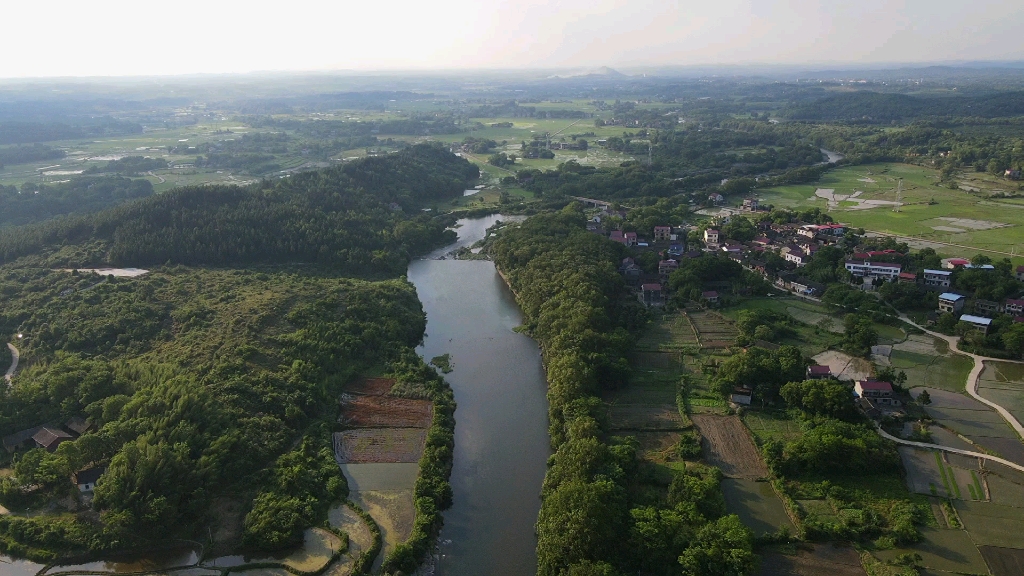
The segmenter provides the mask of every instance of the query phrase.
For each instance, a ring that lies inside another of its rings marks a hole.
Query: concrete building
[[[902,266],[894,263],[888,263],[850,260],[845,262],[845,267],[852,275],[860,277],[871,277],[884,278],[888,280],[896,280],[902,271]]]
[[[923,272],[924,285],[931,287],[935,287],[948,288],[951,284],[952,271],[948,270],[943,270],[925,269]]]
[[[992,321],[991,319],[972,315],[965,314],[960,317],[960,321],[969,324],[984,335],[987,335],[987,333]]]
[[[959,313],[963,308],[966,298],[962,295],[954,293],[943,293],[939,295],[938,304],[938,311],[945,313]]]

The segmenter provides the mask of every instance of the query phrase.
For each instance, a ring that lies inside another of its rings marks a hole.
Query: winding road
[[[18,366],[20,355],[18,349],[12,344],[8,342],[7,346],[11,352],[12,356],[12,361],[11,365],[5,373],[4,377],[8,385],[11,385],[11,380]]]
[[[948,343],[951,351],[972,358],[974,362],[974,366],[968,376],[965,384],[965,388],[969,395],[975,399],[996,410],[1017,433],[1020,437],[1024,439],[1024,428],[1018,420],[1007,410],[1002,406],[980,396],[977,391],[980,375],[984,367],[983,360],[996,360],[1024,364],[1024,362],[991,358],[963,351],[956,347],[960,337],[944,335],[927,329],[910,320],[906,315],[901,314],[900,319],[909,324],[936,338],[942,339]],[[891,435],[886,432],[876,423],[876,428],[879,434],[885,438],[899,444],[929,449],[935,449],[997,462],[1024,473],[1024,466],[1004,459],[981,452],[970,451],[942,445],[905,440]]]

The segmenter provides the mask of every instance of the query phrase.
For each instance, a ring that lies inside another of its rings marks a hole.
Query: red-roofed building
[[[917,279],[916,274],[912,273],[905,272],[901,272],[898,276],[898,281],[901,283],[916,283]]]
[[[969,265],[970,261],[966,259],[958,258],[952,258],[945,261],[942,266],[948,269],[953,269],[963,267]],[[1018,270],[1018,274],[1020,273]]]
[[[827,379],[832,377],[832,375],[830,367],[826,365],[813,365],[807,367],[806,374],[807,379]]]
[[[900,403],[893,396],[893,388],[891,383],[873,380],[866,380],[862,381],[857,381],[854,387],[855,393],[861,398],[867,399],[875,403],[882,404],[898,405]]]
[[[623,234],[624,238],[625,244],[627,246],[635,246],[638,241],[637,234],[634,232],[627,232]]]
[[[1005,302],[1004,309],[1005,313],[1016,316],[1020,316],[1024,315],[1024,300],[1018,299],[1007,299]]]
[[[641,287],[639,298],[642,303],[647,306],[664,306],[664,300],[661,283],[644,283]]]
[[[1020,281],[1024,281],[1024,266],[1017,266],[1015,274],[1016,278]]]
[[[612,230],[609,236],[610,240],[621,243],[625,244],[625,239],[622,230]]]

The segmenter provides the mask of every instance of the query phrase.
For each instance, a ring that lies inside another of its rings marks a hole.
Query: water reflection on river
[[[440,537],[437,573],[464,576],[528,576],[536,573],[535,537],[534,526],[540,506],[539,495],[548,455],[546,383],[536,342],[512,330],[521,323],[520,310],[490,261],[426,260],[412,262],[407,275],[415,285],[428,316],[427,336],[420,352],[426,358],[450,352],[454,371],[446,376],[454,391],[458,403],[453,476],[454,506],[445,513],[445,525]],[[492,217],[460,221],[458,245],[469,245],[483,236],[483,230],[501,217]]]

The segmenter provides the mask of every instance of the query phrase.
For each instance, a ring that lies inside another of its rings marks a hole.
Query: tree
[[[683,568],[683,573],[689,576],[745,576],[752,573],[758,564],[752,548],[752,533],[740,521],[736,515],[730,515],[711,523],[699,530],[694,540],[678,559]]]
[[[917,400],[921,405],[927,405],[931,403],[930,395],[927,390],[922,390],[920,394],[918,395]]]
[[[877,344],[878,335],[869,317],[859,314],[848,314],[844,319],[843,349],[850,355],[868,357],[871,353],[871,348]]]
[[[853,399],[849,387],[832,378],[823,380],[810,380],[788,383],[781,388],[780,394],[789,406],[798,408],[808,414],[816,416],[825,416],[842,419],[850,417],[853,413],[854,409]]]

